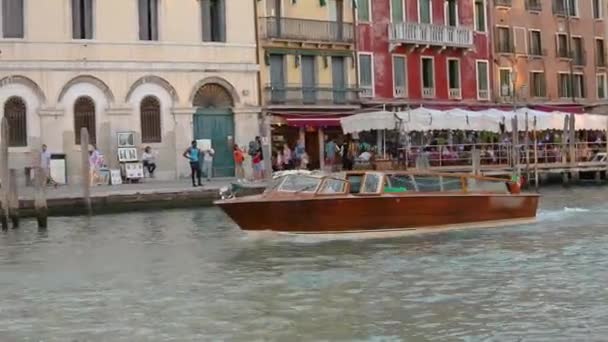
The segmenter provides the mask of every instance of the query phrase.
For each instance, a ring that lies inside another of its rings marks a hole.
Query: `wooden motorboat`
[[[227,198],[214,202],[245,231],[259,231],[266,230],[295,233],[343,233],[398,230],[424,230],[454,226],[471,226],[507,224],[533,220],[536,215],[539,198],[537,194],[520,193],[519,185],[508,180],[476,176],[468,174],[451,174],[396,172],[367,172],[362,171],[328,175],[288,175],[276,180],[263,194],[236,198]]]

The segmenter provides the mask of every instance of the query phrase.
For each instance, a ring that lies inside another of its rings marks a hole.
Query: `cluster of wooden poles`
[[[20,205],[19,198],[19,192],[17,178],[17,170],[9,167],[8,147],[9,127],[6,117],[1,117],[0,122],[0,179],[1,183],[0,190],[0,224],[3,231],[9,230],[9,220],[13,228],[19,228],[19,209]],[[41,151],[36,149],[34,161],[34,182],[35,189],[34,204],[38,226],[39,229],[47,229],[48,209],[46,195],[47,182],[48,180],[47,170],[40,165],[41,159]],[[82,128],[80,133],[81,137],[82,155],[82,177],[83,203],[88,214],[91,215],[92,211],[90,195],[90,171],[88,147],[89,145],[89,136],[87,128]]]

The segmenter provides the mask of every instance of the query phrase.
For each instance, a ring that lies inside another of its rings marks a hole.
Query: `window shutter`
[[[23,0],[2,0],[2,21],[4,38],[24,38],[24,22]]]
[[[218,26],[217,28],[218,30],[218,41],[223,42],[227,41],[226,40],[226,25],[225,4],[225,0],[217,0],[217,15],[216,22]]]
[[[81,36],[86,39],[93,39],[93,11],[92,4],[93,0],[84,0],[84,25],[85,32]]]
[[[149,15],[150,35],[150,39],[153,40],[158,40],[158,0],[149,0]]]
[[[203,37],[203,41],[212,41],[212,28],[211,11],[210,0],[200,0],[201,6],[202,28]]]
[[[73,39],[81,39],[82,35],[81,28],[80,22],[81,24],[81,0],[72,0],[72,30],[73,36],[72,34]]]
[[[149,5],[148,0],[138,0],[139,22],[139,36],[140,40],[150,40],[149,34],[150,30],[148,18],[149,9]]]

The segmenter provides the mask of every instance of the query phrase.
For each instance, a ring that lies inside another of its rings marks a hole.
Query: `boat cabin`
[[[348,195],[401,195],[423,193],[444,193],[448,192],[473,193],[486,193],[507,194],[511,193],[511,186],[507,180],[497,178],[481,177],[472,175],[458,174],[416,173],[406,172],[365,172],[351,172],[328,175],[310,175],[290,174],[280,178],[272,186],[267,189],[266,194],[304,195],[315,196]]]

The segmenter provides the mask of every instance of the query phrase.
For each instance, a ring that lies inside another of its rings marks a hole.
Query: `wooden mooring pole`
[[[579,171],[577,170],[576,147],[576,118],[575,114],[570,114],[569,137],[569,143],[570,167],[572,177],[575,181],[579,181]]]
[[[84,206],[86,211],[88,215],[92,215],[92,211],[90,195],[90,176],[89,154],[88,150],[89,144],[89,134],[87,128],[83,127],[80,132],[81,154],[81,172],[82,186]]]
[[[567,114],[564,118],[564,126],[562,134],[562,146],[561,150],[562,164],[563,167],[566,167],[568,160],[567,156],[568,150],[567,148],[569,132],[570,122],[569,117]],[[562,173],[562,177],[563,185],[569,185],[569,173],[565,169]]]
[[[35,187],[35,194],[34,203],[36,215],[37,220],[39,229],[47,229],[48,209],[46,197],[47,175],[45,171],[42,167],[39,166],[35,168],[35,177],[34,181]]]
[[[539,184],[540,180],[539,181],[538,159],[538,146],[537,125],[537,119],[535,115],[533,122],[533,141],[534,147],[533,145],[534,161],[534,166],[535,184],[535,188],[538,193],[539,188]]]
[[[9,207],[8,197],[10,184],[9,177],[8,152],[8,144],[9,130],[7,118],[2,116],[0,123],[0,179],[1,183],[0,192],[0,205],[1,203],[0,223],[3,231],[8,231]]]
[[[17,173],[17,169],[9,169],[9,191],[8,200],[9,216],[12,223],[13,228],[19,228],[19,199],[18,192]]]

